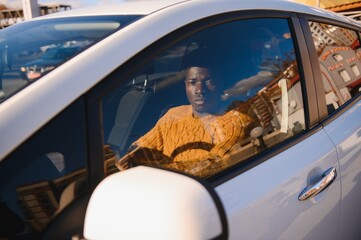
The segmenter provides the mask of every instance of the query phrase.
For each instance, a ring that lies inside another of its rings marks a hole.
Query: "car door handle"
[[[323,172],[322,178],[315,184],[311,186],[306,187],[301,193],[298,198],[300,200],[298,201],[303,201],[311,197],[315,196],[329,186],[335,179],[337,175],[335,166],[329,169],[324,173]]]

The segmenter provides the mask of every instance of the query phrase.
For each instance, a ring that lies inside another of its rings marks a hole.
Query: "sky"
[[[74,9],[89,6],[102,5],[112,3],[120,2],[123,0],[38,0],[38,4],[42,5],[43,3],[44,5],[51,4],[62,4],[69,5]],[[22,0],[0,0],[0,4],[4,4],[7,8],[16,9],[22,8]]]

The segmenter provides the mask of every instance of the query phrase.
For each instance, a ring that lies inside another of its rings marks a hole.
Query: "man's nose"
[[[195,88],[195,92],[198,94],[200,93],[204,93],[206,90],[205,85],[203,81],[197,81]]]

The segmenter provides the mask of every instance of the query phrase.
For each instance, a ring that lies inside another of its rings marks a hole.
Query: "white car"
[[[249,239],[361,239],[361,199],[361,28],[358,22],[328,11],[282,0],[199,0],[171,1],[126,1],[117,5],[73,10],[49,15],[13,25],[0,31],[0,75],[1,79],[0,132],[0,239]],[[75,46],[81,50],[46,71],[29,74],[28,82],[22,78],[21,67],[40,58],[47,49]]]

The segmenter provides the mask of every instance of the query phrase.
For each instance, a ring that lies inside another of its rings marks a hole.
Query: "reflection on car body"
[[[361,200],[361,127],[359,119],[361,115],[360,94],[361,64],[360,43],[361,29],[358,23],[332,13],[298,4],[276,0],[258,1],[199,0],[176,1],[128,2],[110,7],[69,11],[17,24],[0,32],[2,58],[1,71],[3,97],[0,108],[0,134],[3,140],[0,145],[0,221],[0,238],[9,239],[261,239],[360,239],[361,232],[357,224],[361,209],[358,205]],[[69,50],[71,55],[58,55]]]

